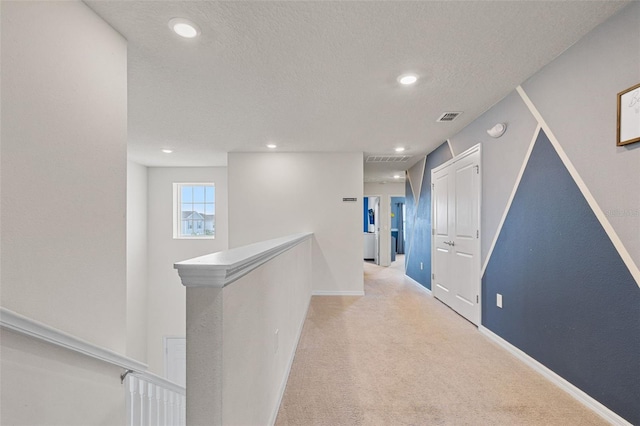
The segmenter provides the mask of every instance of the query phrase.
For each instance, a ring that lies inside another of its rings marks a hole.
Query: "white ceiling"
[[[263,1],[247,2],[179,1],[102,1],[85,1],[128,40],[129,74],[129,159],[150,166],[193,166],[226,165],[227,152],[267,152],[266,143],[275,142],[281,151],[362,151],[368,154],[393,155],[395,146],[403,145],[414,159],[407,163],[386,165],[365,163],[365,181],[390,181],[394,172],[400,172],[460,130],[627,2],[601,1],[452,1],[394,2]],[[195,40],[182,39],[169,30],[168,21],[174,17],[187,18],[199,24],[202,34]],[[421,78],[414,87],[401,87],[395,79],[403,72],[416,72]],[[444,111],[464,111],[453,123],[435,123]],[[162,154],[162,148],[173,148],[174,154]]]

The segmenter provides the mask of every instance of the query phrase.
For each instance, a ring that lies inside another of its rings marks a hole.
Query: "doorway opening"
[[[406,218],[405,197],[391,197],[391,204],[390,208],[391,214],[390,226],[391,238],[390,237],[391,245],[391,264],[400,260],[404,262],[405,246],[405,234],[404,230],[406,225],[405,216]]]
[[[366,262],[370,262],[379,265],[380,263],[380,217],[380,197],[376,196],[368,196],[363,199],[364,208],[363,209],[363,226],[364,236],[363,257]]]

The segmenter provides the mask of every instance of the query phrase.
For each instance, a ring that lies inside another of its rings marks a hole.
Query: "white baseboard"
[[[631,426],[631,424],[611,410],[577,387],[566,380],[521,350],[511,344],[485,327],[479,326],[478,328],[480,332],[496,343],[560,388],[569,394],[577,400],[613,425],[626,426]]]
[[[363,296],[365,295],[364,291],[332,291],[318,290],[314,290],[312,293],[313,296]]]
[[[300,324],[297,333],[296,341],[287,366],[286,372],[280,385],[278,401],[272,414],[270,420],[268,424],[272,426],[275,424],[285,391],[288,380],[294,360],[297,349],[301,336],[308,312],[311,300],[311,297],[310,297]]]
[[[409,276],[407,275],[405,275],[405,280],[406,280],[417,287],[428,295],[432,297],[433,297],[432,291],[429,289],[428,289],[418,282]]]

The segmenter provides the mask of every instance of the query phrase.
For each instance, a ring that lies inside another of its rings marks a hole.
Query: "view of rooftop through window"
[[[176,194],[178,198],[175,202],[179,208],[179,223],[177,223],[177,238],[204,237],[214,238],[215,232],[215,188],[214,184],[176,184],[177,188]]]

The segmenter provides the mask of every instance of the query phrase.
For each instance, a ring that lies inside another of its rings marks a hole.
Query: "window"
[[[174,183],[173,187],[174,193],[174,228],[173,237],[177,239],[201,238],[206,239],[213,239],[215,236],[215,187],[213,183]]]

